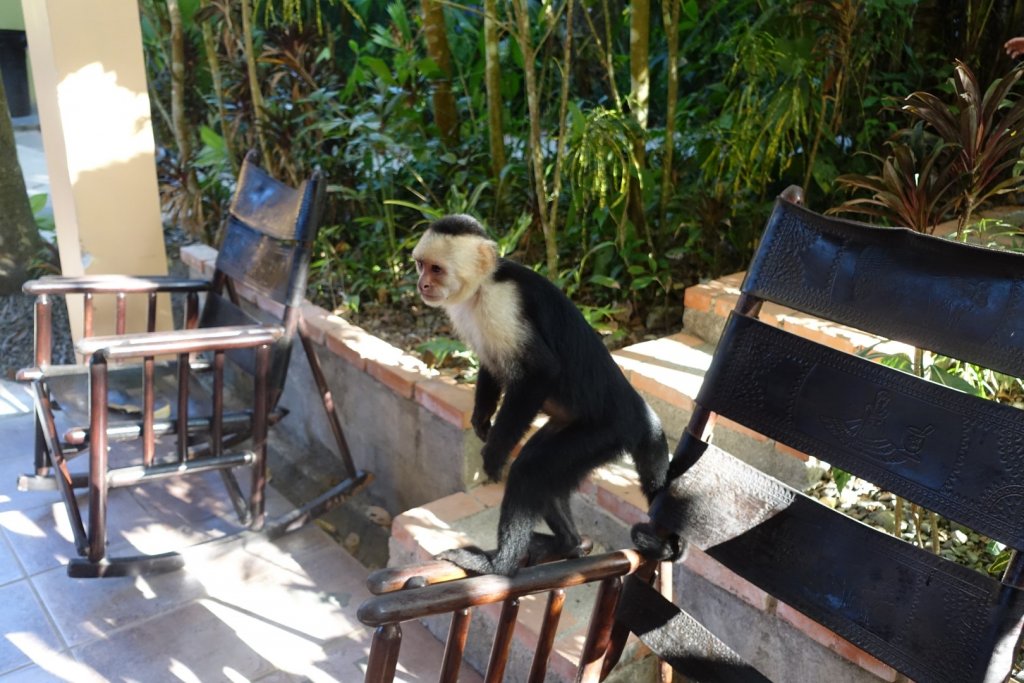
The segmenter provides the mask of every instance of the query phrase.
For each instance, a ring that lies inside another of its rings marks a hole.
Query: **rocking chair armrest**
[[[221,327],[177,330],[165,332],[142,333],[84,338],[76,344],[76,350],[82,354],[95,357],[100,356],[108,360],[119,360],[164,355],[250,348],[275,343],[285,332],[284,327],[269,325],[239,325]]]
[[[187,279],[171,276],[117,275],[91,275],[89,276],[47,276],[26,282],[23,286],[23,292],[32,295],[102,293],[114,293],[193,292],[207,291],[211,285],[207,280],[197,279]]]

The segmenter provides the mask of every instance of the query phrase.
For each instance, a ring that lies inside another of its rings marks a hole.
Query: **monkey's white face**
[[[453,306],[469,299],[475,292],[479,285],[493,270],[496,256],[493,242],[472,236],[441,235],[427,231],[413,250],[418,276],[418,291],[424,303],[431,307]]]
[[[425,259],[417,258],[415,262],[418,275],[418,290],[421,298],[426,305],[436,307],[444,305],[448,300],[453,292],[453,287],[448,283],[454,283],[457,292],[457,279],[450,277],[443,265]]]

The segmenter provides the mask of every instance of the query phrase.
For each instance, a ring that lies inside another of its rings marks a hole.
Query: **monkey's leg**
[[[473,572],[512,575],[527,557],[534,527],[541,518],[550,512],[550,502],[556,500],[564,501],[565,519],[555,518],[555,533],[567,540],[580,539],[568,511],[568,498],[572,491],[576,490],[586,475],[596,467],[613,459],[624,450],[615,429],[582,424],[556,425],[548,423],[527,442],[510,468],[500,512],[497,551],[485,553],[476,548],[462,548],[444,552],[438,556]]]
[[[557,551],[563,555],[582,555],[589,551],[582,542],[571,515],[568,498],[594,468],[615,458],[623,449],[616,429],[574,423],[569,425],[548,423],[527,442],[511,467],[502,506],[498,537],[498,548],[492,560],[494,572],[508,574],[515,570],[530,551],[531,539],[538,537],[531,532],[538,519],[544,517],[552,529]]]
[[[561,559],[587,556],[593,548],[593,541],[580,535],[572,517],[568,494],[550,499],[543,517],[553,534],[535,532],[531,535],[527,564],[531,565]]]

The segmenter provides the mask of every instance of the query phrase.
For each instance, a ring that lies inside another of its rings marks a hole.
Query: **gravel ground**
[[[34,298],[24,294],[0,296],[0,372],[4,378],[13,379],[17,370],[34,365]],[[53,308],[53,316],[55,347],[53,353],[53,363],[73,362],[73,348],[68,330],[68,321],[66,309],[61,298],[55,297]]]

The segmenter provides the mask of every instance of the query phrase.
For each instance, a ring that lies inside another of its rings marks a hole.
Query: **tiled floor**
[[[371,633],[355,619],[356,608],[369,595],[364,586],[367,571],[314,524],[273,542],[258,534],[238,530],[217,474],[208,479],[171,479],[164,483],[110,492],[110,553],[162,551],[187,547],[185,570],[141,578],[70,579],[63,565],[75,553],[66,516],[57,492],[18,492],[15,479],[31,466],[33,429],[29,397],[20,385],[0,381],[0,657],[0,683],[31,681],[230,681],[339,681],[343,683],[362,681]],[[436,680],[443,646],[417,624],[405,625],[398,679],[408,681]],[[287,500],[270,490],[267,503],[270,514],[287,510]],[[480,680],[474,672],[465,671],[462,680]]]

